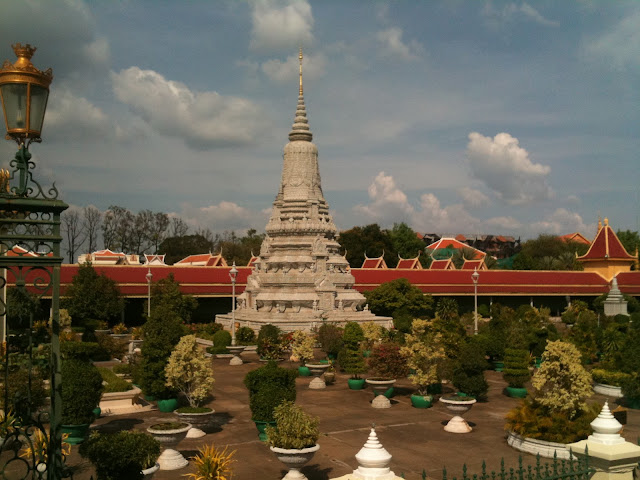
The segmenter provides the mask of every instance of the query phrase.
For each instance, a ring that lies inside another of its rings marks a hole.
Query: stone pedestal
[[[604,302],[604,311],[605,315],[610,316],[614,316],[620,314],[624,315],[628,315],[627,306],[628,302],[624,298],[618,287],[617,280],[615,276],[612,281],[612,285],[609,293],[607,297]]]
[[[312,380],[309,385],[309,389],[326,389],[326,383],[322,377],[324,371],[331,366],[328,364],[306,364],[314,378]]]

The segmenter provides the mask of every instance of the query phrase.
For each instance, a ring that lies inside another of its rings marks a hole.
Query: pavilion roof
[[[438,260],[436,259],[432,260],[431,264],[429,268],[431,270],[456,270],[455,266],[450,258],[446,259],[444,259]]]
[[[586,254],[576,258],[580,261],[613,260],[617,260],[634,261],[636,257],[628,253],[609,224],[608,219],[604,218],[604,225],[600,226],[597,234]]]
[[[474,270],[483,271],[488,270],[488,269],[485,263],[484,259],[477,259],[469,260],[465,259],[464,263],[461,268],[461,270]]]

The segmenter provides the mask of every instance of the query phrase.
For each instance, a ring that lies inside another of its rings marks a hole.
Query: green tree
[[[513,265],[513,270],[582,270],[582,265],[574,259],[577,252],[578,255],[584,255],[588,249],[588,245],[575,242],[566,242],[562,239],[553,235],[543,234],[535,239],[528,240],[522,244],[521,251],[516,255]]]
[[[190,295],[185,295],[181,293],[179,283],[175,281],[172,272],[169,276],[156,282],[152,285],[151,292],[152,297],[151,300],[151,315],[154,316],[154,310],[158,308],[171,310],[185,323],[190,323],[192,315],[198,305],[197,300]]]
[[[190,255],[196,254],[200,254],[214,251],[214,245],[212,240],[206,238],[199,233],[194,235],[189,235],[169,237],[163,240],[158,247],[158,252],[166,255],[165,262],[170,265]]]
[[[399,278],[390,282],[384,283],[375,289],[365,293],[370,309],[376,315],[396,317],[403,314],[407,314],[414,318],[424,318],[430,316],[433,310],[433,298],[429,295],[424,295],[420,289],[414,286],[406,278]]]
[[[388,231],[381,229],[379,225],[375,224],[371,224],[363,227],[358,226],[346,231],[341,232],[338,241],[346,252],[346,258],[352,268],[360,268],[365,258],[365,254],[370,257],[377,257],[384,254],[384,259],[388,266],[392,268],[396,266],[398,261],[397,254]]]
[[[640,236],[637,231],[623,230],[625,231],[619,230],[615,233],[627,252],[632,255],[635,255],[636,249],[640,247]]]
[[[405,223],[395,223],[389,233],[394,249],[401,258],[415,258],[420,252],[420,257],[419,259],[423,267],[427,268],[430,263],[430,256],[425,253],[425,245],[424,241],[417,237],[416,232]]]
[[[66,309],[71,316],[74,325],[84,325],[87,320],[96,320],[105,321],[112,325],[118,321],[124,306],[124,299],[120,297],[120,292],[115,281],[102,274],[98,274],[92,265],[88,263],[79,267],[78,272],[73,278],[71,283],[67,288],[61,306]]]

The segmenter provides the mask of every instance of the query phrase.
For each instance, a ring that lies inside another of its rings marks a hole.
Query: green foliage
[[[232,341],[231,333],[225,330],[219,330],[214,334],[213,339],[213,343],[214,347],[225,347],[231,345]]]
[[[342,333],[342,329],[331,323],[322,323],[318,330],[318,342],[320,343],[322,351],[329,355],[338,355],[343,346]]]
[[[575,254],[584,255],[590,246],[575,242],[566,242],[558,237],[553,235],[542,234],[538,238],[529,240],[523,243],[521,250],[516,256],[513,263],[513,270],[582,270],[581,264],[575,260]]]
[[[415,258],[421,252],[419,260],[423,267],[427,268],[430,264],[430,258],[425,252],[425,245],[424,241],[417,237],[416,232],[405,223],[395,223],[392,229],[388,233],[391,239],[392,244],[395,251],[400,257],[408,259],[411,258]]]
[[[292,357],[304,364],[306,362],[313,359],[313,351],[315,344],[315,338],[310,334],[301,330],[296,330],[291,335],[291,347]]]
[[[266,422],[274,420],[274,409],[281,403],[286,400],[295,401],[296,395],[296,390],[295,379],[297,376],[297,371],[278,367],[275,362],[271,361],[264,366],[249,372],[244,379],[244,383],[249,391],[250,408],[252,412],[252,419]]]
[[[567,414],[569,419],[577,415],[586,408],[586,399],[592,395],[591,376],[584,368],[580,360],[580,354],[574,345],[561,341],[549,342],[542,358],[543,362],[532,378],[532,384],[535,390],[533,398],[541,405],[547,408],[549,412],[561,412]]]
[[[27,368],[22,368],[16,365],[10,365],[7,379],[8,395],[8,405],[5,405],[5,399],[4,384],[0,393],[0,408],[6,412],[11,411],[16,417],[25,421],[30,421],[34,413],[45,404],[48,393],[45,389],[43,372],[39,369],[32,370],[31,385],[29,389],[29,373]]]
[[[250,345],[254,345],[256,342],[256,336],[254,330],[249,327],[244,326],[237,329],[236,332],[236,344],[245,346]]]
[[[429,295],[424,295],[420,289],[413,286],[406,278],[399,278],[390,282],[384,283],[375,289],[364,293],[371,311],[377,315],[395,317],[402,314],[408,315],[412,318],[425,318],[431,315],[433,308],[433,298]]]
[[[586,439],[592,432],[590,424],[601,411],[602,406],[596,403],[579,410],[574,416],[565,411],[551,411],[533,400],[525,399],[521,404],[507,414],[505,429],[512,431],[524,437],[559,443],[571,443]]]
[[[595,313],[589,310],[582,310],[577,315],[576,321],[570,331],[567,339],[578,349],[581,355],[582,361],[592,361],[596,359],[596,354],[598,350],[598,338],[600,331],[597,324],[597,317]]]
[[[484,377],[484,372],[488,367],[482,346],[480,342],[471,337],[462,346],[453,370],[453,376],[452,381],[454,385],[459,391],[472,396],[479,400],[485,400],[488,389],[488,385]]]
[[[405,345],[401,348],[401,352],[407,359],[407,366],[414,372],[409,375],[412,383],[417,386],[420,395],[426,395],[429,386],[439,382],[443,362],[446,358],[443,342],[441,334],[435,331],[432,322],[425,320],[417,319],[413,321],[411,334],[405,336]]]
[[[372,321],[362,323],[361,327],[364,337],[364,345],[365,349],[370,350],[375,343],[381,341],[383,334],[383,327],[380,325]]]
[[[115,371],[108,368],[98,367],[98,370],[101,376],[103,383],[103,389],[104,393],[121,392],[128,391],[133,388],[131,383],[117,376]]]
[[[124,374],[125,376],[129,376],[132,374],[133,368],[132,364],[128,363],[120,363],[122,364],[118,364],[114,365],[112,369],[113,373],[118,374]]]
[[[76,358],[85,359],[93,361],[101,361],[110,360],[110,356],[98,343],[92,342],[65,342],[61,344],[61,352],[65,358]]]
[[[522,388],[529,379],[531,375],[529,369],[529,352],[525,349],[508,348],[505,351],[503,377],[510,387],[518,388]]]
[[[352,268],[361,268],[366,255],[370,257],[376,257],[384,254],[385,263],[391,268],[397,265],[398,258],[391,238],[387,230],[382,230],[378,224],[371,224],[363,227],[357,226],[349,230],[341,232],[338,238],[339,243],[346,252],[346,258]]]
[[[84,325],[87,320],[94,319],[109,322],[113,324],[118,322],[124,306],[124,301],[121,297],[116,282],[103,274],[99,275],[93,267],[88,263],[79,267],[78,272],[73,278],[71,284],[66,288],[65,296],[62,300],[62,307],[66,309],[71,316],[74,325]]]
[[[62,424],[70,425],[89,424],[93,422],[94,418],[92,411],[98,406],[102,393],[102,377],[96,367],[86,358],[69,356],[63,359],[61,369],[62,379],[61,383],[62,409]]]
[[[190,295],[183,295],[180,290],[180,285],[175,280],[172,272],[167,277],[153,283],[151,289],[151,316],[154,317],[156,308],[162,311],[168,309],[173,311],[182,322],[187,324],[191,322],[191,317],[198,305],[196,300]]]
[[[6,294],[6,316],[7,324],[9,329],[28,329],[30,316],[33,315],[35,320],[42,317],[42,313],[39,298],[37,295],[31,293],[25,288],[12,287],[7,289]]]
[[[124,339],[115,337],[111,335],[102,333],[98,333],[96,336],[96,340],[99,348],[106,352],[109,360],[114,359],[122,359],[128,351],[129,342]]]
[[[82,457],[86,458],[94,465],[96,470],[97,480],[120,480],[124,479],[133,480],[144,478],[141,471],[154,465],[161,452],[161,444],[147,433],[131,431],[120,431],[116,433],[102,433],[95,431],[90,436],[79,448],[79,452]]]
[[[625,231],[619,230],[615,233],[627,252],[631,255],[635,255],[636,249],[640,248],[640,237],[637,231],[623,230]]]
[[[269,446],[287,449],[302,449],[312,447],[316,444],[319,436],[319,419],[310,415],[305,412],[301,408],[291,401],[284,401],[274,409],[274,418],[276,422],[276,427],[267,426],[266,433],[268,438],[267,442]]]
[[[208,340],[213,341],[215,333],[223,329],[222,325],[218,323],[212,322],[207,323],[193,323],[188,325],[190,332],[196,334],[197,337]]]
[[[590,371],[594,382],[608,385],[621,387],[625,381],[631,378],[631,374],[615,371],[610,371],[602,369],[594,369]]]
[[[166,387],[165,366],[173,349],[180,339],[183,333],[181,318],[177,314],[168,304],[159,304],[154,307],[151,316],[143,326],[144,340],[141,349],[142,355],[138,372],[138,382],[145,394],[163,398],[170,397],[173,393]]]
[[[622,393],[626,399],[636,400],[640,399],[640,373],[636,372],[623,381],[622,386]]]
[[[400,345],[396,343],[387,341],[379,344],[374,347],[369,358],[369,367],[373,372],[376,377],[396,379],[406,377],[409,372],[406,355],[402,353]]]
[[[364,341],[364,333],[362,327],[356,322],[349,322],[345,324],[343,334],[343,341],[345,345],[351,345],[357,347]]]
[[[186,398],[190,406],[195,407],[199,406],[211,392],[214,384],[212,361],[207,359],[198,345],[195,335],[188,335],[181,338],[171,354],[165,369],[166,385],[181,392]]]
[[[271,324],[266,324],[261,327],[257,339],[257,352],[262,358],[276,360],[282,357],[284,350],[282,343],[282,332],[279,327]]]

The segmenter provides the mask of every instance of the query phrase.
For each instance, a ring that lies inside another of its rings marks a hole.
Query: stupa
[[[300,48],[299,94],[294,122],[285,147],[281,182],[266,229],[266,236],[243,293],[238,296],[235,317],[237,325],[250,327],[257,331],[263,324],[273,324],[285,331],[310,330],[324,322],[342,324],[350,321],[363,322],[373,321],[388,327],[391,323],[391,318],[375,316],[367,309],[365,297],[353,288],[355,280],[349,271],[349,265],[336,239],[338,233],[322,191],[318,162],[318,148],[312,141],[312,134],[309,127],[303,93],[302,66],[303,55]],[[216,321],[226,326],[231,326],[231,314],[217,316]]]

